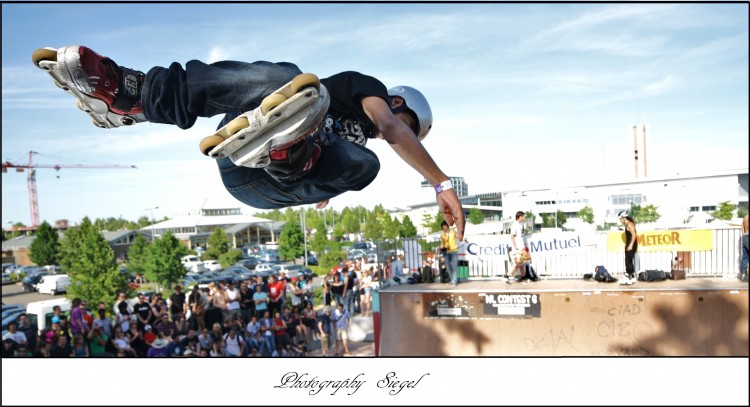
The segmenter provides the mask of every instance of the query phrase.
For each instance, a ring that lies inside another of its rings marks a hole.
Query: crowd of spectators
[[[3,338],[3,357],[306,357],[312,344],[317,343],[323,356],[349,355],[347,332],[351,315],[371,315],[371,289],[378,287],[378,279],[372,268],[362,271],[361,261],[338,265],[322,282],[325,303],[315,309],[312,277],[302,279],[270,276],[267,281],[259,276],[239,283],[210,283],[204,288],[195,287],[186,294],[178,284],[167,300],[157,293],[149,298],[143,293],[138,294],[135,302],[128,301],[126,294],[121,292],[110,310],[101,301],[93,312],[78,297],[72,301],[70,313],[66,315],[58,307],[54,307],[50,327],[40,332],[26,315],[20,315],[19,324],[12,322]]]

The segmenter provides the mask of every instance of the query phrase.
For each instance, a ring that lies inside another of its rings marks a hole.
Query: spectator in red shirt
[[[282,297],[285,293],[285,287],[283,282],[277,280],[275,276],[269,276],[269,282],[267,286],[268,290],[269,302],[268,307],[270,312],[272,316],[282,311]]]
[[[286,331],[287,327],[286,323],[282,317],[280,312],[275,312],[273,322],[275,329],[275,343],[277,348],[286,349],[287,345],[291,343],[289,335]]]

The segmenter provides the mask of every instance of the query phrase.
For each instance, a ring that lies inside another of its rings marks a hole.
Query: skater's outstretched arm
[[[384,138],[399,156],[428,180],[433,186],[449,179],[440,169],[410,128],[400,119],[393,114],[388,105],[382,98],[371,96],[362,98],[362,105],[365,112],[380,131],[379,137]],[[455,224],[457,228],[457,236],[459,241],[463,240],[465,225],[462,206],[454,189],[449,189],[437,194],[437,200],[447,222],[451,225]]]

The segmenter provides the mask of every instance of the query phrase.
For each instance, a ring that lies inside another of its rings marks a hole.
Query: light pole
[[[306,227],[306,216],[304,208],[300,208],[300,215],[302,231],[303,235],[304,247],[304,254],[303,252],[304,264],[306,266],[308,266],[307,246]]]
[[[12,242],[13,263],[16,264],[15,247],[15,238],[14,229],[12,221],[8,221],[8,223],[10,227],[10,235]]]
[[[150,228],[151,241],[153,242],[154,238],[154,234],[153,223],[154,225],[153,210],[155,209],[159,209],[159,206],[154,206],[144,209],[150,211],[150,219],[151,223]]]

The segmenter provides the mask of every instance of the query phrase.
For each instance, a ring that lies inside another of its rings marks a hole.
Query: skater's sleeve
[[[374,77],[351,71],[346,71],[321,80],[328,90],[331,97],[331,107],[335,110],[339,112],[352,114],[356,113],[362,119],[369,120],[362,106],[361,102],[364,97],[371,96],[379,97],[388,103],[390,99],[385,85]]]

